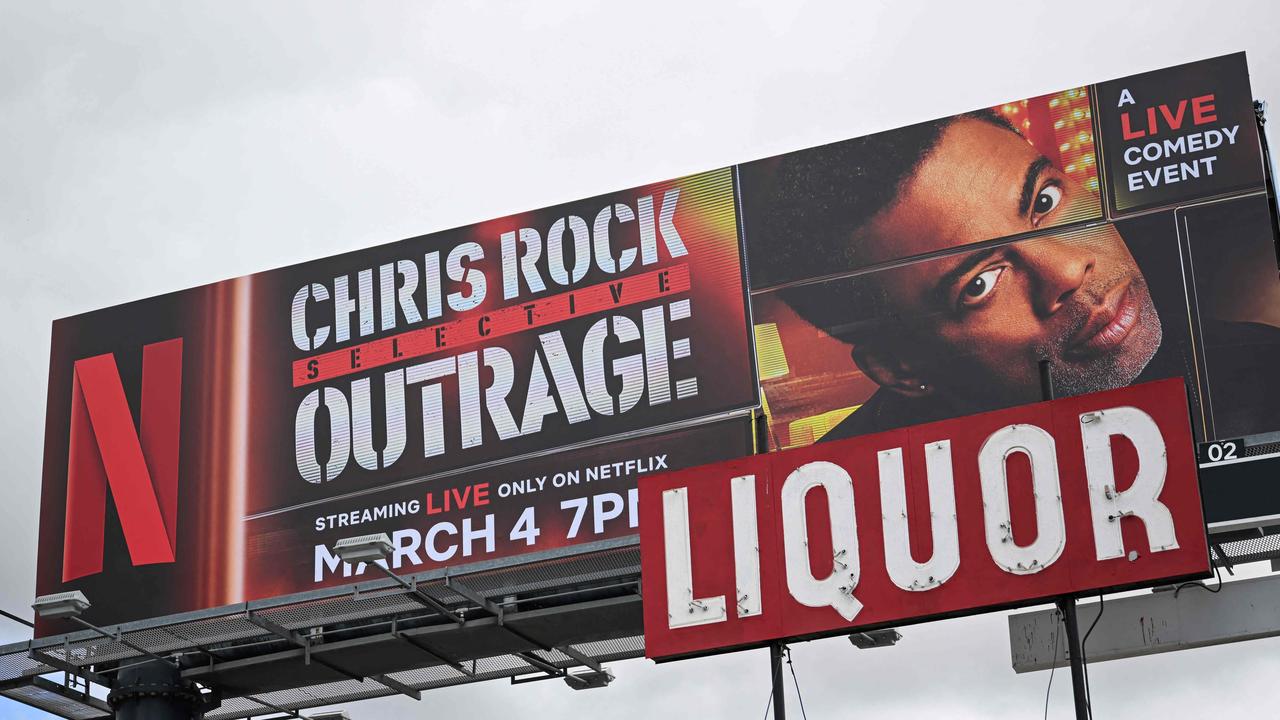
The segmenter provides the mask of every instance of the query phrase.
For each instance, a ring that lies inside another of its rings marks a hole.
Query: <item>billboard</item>
[[[822,636],[1036,602],[1056,596],[1138,586],[1208,574],[1210,566],[1185,390],[1181,381],[1173,379],[883,432],[645,478],[640,481],[641,529],[646,655],[664,660],[759,645],[776,640]]]
[[[1191,390],[1197,441],[1280,430],[1280,284],[1277,279],[1275,219],[1264,186],[1263,166],[1243,55],[1233,55],[1035,98],[741,165],[739,171],[762,390],[774,449],[800,446],[1034,401],[1040,397],[1038,365],[1049,361],[1059,394],[1081,394],[1167,377],[1185,377]]]
[[[1280,424],[1280,297],[1275,225],[1243,53],[991,106],[982,110],[252,275],[59,320],[52,331],[37,591],[83,590],[94,602],[97,622],[114,622],[300,592],[353,581],[360,571],[335,564],[331,544],[344,536],[384,530],[398,539],[398,569],[411,572],[635,532],[631,495],[637,476],[743,456],[756,448],[745,418],[758,408],[765,417],[765,450],[795,448],[1025,404],[1040,399],[1038,366],[1048,361],[1059,395],[1081,395],[1174,376],[1186,382],[1197,442],[1229,441],[1246,454]],[[1273,474],[1245,471],[1225,465],[1231,493],[1206,498],[1217,522],[1280,514],[1280,497],[1257,503]]]
[[[187,290],[57,321],[53,326],[37,593],[79,588],[94,602],[91,619],[114,623],[354,582],[355,570],[335,564],[328,548],[341,537],[386,530],[401,542],[395,565],[405,572],[551,549],[634,531],[633,483],[640,473],[713,461],[749,452],[752,440],[744,413],[758,404],[732,173],[723,169]]]

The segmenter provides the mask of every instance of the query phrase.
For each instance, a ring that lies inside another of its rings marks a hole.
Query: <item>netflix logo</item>
[[[114,502],[133,565],[175,562],[178,507],[178,470],[181,417],[182,338],[176,338],[143,347],[140,421],[135,425],[114,356],[110,353],[77,360],[74,365],[68,462],[62,581],[66,582],[102,572],[107,489]]]

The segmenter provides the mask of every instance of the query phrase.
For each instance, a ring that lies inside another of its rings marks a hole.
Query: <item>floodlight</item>
[[[77,617],[90,607],[90,603],[84,594],[79,591],[70,591],[45,595],[37,597],[31,606],[36,613],[38,617],[49,620]]]
[[[306,716],[307,720],[350,720],[350,714],[345,710],[336,710],[332,711],[325,711],[308,715]]]
[[[463,617],[442,604],[418,587],[416,581],[407,580],[394,572],[385,561],[392,553],[394,546],[388,534],[378,533],[340,539],[334,545],[334,552],[346,563],[369,563],[414,595],[422,602],[460,625],[464,621]]]
[[[564,679],[566,684],[576,690],[582,690],[602,688],[614,681],[614,676],[610,669],[603,667],[599,670],[587,670],[566,675]]]
[[[38,617],[46,619],[68,619],[77,624],[92,631],[105,638],[119,643],[141,654],[178,669],[177,664],[172,660],[161,656],[128,640],[118,632],[112,633],[89,622],[79,616],[90,607],[90,603],[84,594],[78,590],[40,596],[31,604]]]
[[[893,646],[903,637],[896,629],[889,628],[876,630],[849,634],[849,640],[854,646],[860,649],[868,649]]]
[[[384,533],[379,533],[339,539],[334,546],[334,551],[343,561],[351,563],[369,563],[379,560],[384,560],[390,555],[394,547],[388,534]]]

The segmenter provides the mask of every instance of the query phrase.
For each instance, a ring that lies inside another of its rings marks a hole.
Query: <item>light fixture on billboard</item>
[[[603,667],[599,670],[585,670],[580,672],[567,674],[564,679],[565,683],[574,690],[586,690],[606,687],[614,680],[614,676],[609,668]]]
[[[901,635],[894,627],[864,632],[853,633],[849,635],[850,642],[859,649],[869,649],[893,646],[901,639]]]
[[[48,620],[65,619],[92,631],[105,638],[116,642],[152,659],[166,664],[175,668],[179,667],[174,661],[139,646],[126,639],[119,633],[113,633],[84,620],[79,616],[92,605],[81,591],[69,591],[38,596],[31,605],[38,617]]]
[[[39,618],[50,620],[70,618],[76,618],[90,607],[90,603],[85,595],[79,590],[45,595],[36,598],[31,606]]]
[[[308,715],[306,716],[307,720],[351,720],[349,713],[345,710],[336,710],[332,711],[325,711]]]
[[[143,655],[169,666],[175,670],[181,670],[172,659],[162,657],[125,639],[119,632],[112,633],[81,618],[80,615],[92,605],[82,591],[68,591],[38,596],[31,605],[38,618],[46,620],[69,620],[109,640],[114,641]]]
[[[80,590],[38,596],[31,605],[38,617],[46,620],[67,619],[107,639],[118,643],[180,672],[182,668],[172,659],[163,657],[128,640],[119,632],[113,633],[81,618],[80,615],[92,605]],[[244,698],[294,717],[305,717],[293,712],[281,708],[255,696],[245,694]],[[322,718],[326,720],[351,720],[344,710],[310,716],[308,720]]]
[[[334,546],[334,551],[342,561],[349,563],[363,563],[370,564],[395,581],[427,605],[456,623],[460,624],[464,622],[464,618],[419,588],[416,581],[407,580],[394,572],[387,562],[377,562],[387,560],[395,547],[387,533],[378,533],[339,539]]]
[[[340,539],[334,546],[334,551],[344,562],[353,563],[370,563],[380,560],[384,560],[392,553],[393,545],[388,533],[378,533]]]

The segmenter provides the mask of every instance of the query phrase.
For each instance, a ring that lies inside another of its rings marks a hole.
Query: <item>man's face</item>
[[[902,318],[906,342],[886,343],[887,366],[910,380],[899,389],[932,393],[963,403],[990,406],[1039,399],[1038,362],[1045,358],[1052,363],[1054,381],[1066,393],[1074,394],[1128,385],[1154,356],[1161,340],[1161,327],[1146,281],[1120,235],[1111,225],[1104,225],[921,262],[876,274],[878,284]],[[1031,231],[1083,216],[1098,198],[1057,170],[1019,135],[981,120],[963,119],[949,125],[894,204],[857,232],[854,240],[874,256],[887,257],[932,252]],[[867,352],[879,352],[873,339]]]

